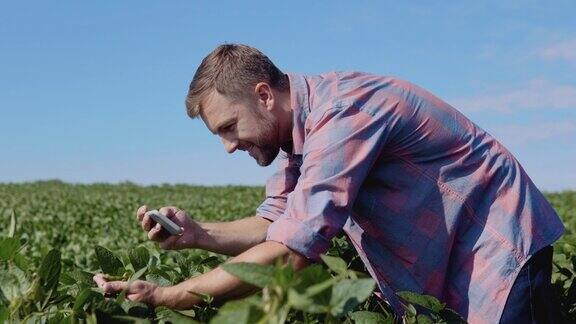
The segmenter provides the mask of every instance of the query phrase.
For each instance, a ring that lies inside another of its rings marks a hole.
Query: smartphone
[[[151,210],[146,213],[149,217],[157,223],[161,225],[163,229],[165,229],[169,234],[174,235],[180,235],[183,233],[182,228],[171,220],[166,216],[162,214],[157,210]]]

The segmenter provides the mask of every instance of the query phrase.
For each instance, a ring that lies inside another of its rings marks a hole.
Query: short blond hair
[[[285,91],[289,88],[287,76],[274,65],[270,59],[257,49],[246,45],[238,44],[224,44],[219,46],[203,59],[190,84],[189,91],[185,101],[187,113],[192,119],[199,116],[202,101],[208,93],[214,90],[233,99],[242,99],[247,98],[252,88],[259,82],[266,82],[273,88],[280,91]]]

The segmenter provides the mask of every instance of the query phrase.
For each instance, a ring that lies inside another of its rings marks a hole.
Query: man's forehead
[[[212,133],[216,132],[218,127],[222,126],[221,123],[233,118],[235,109],[232,104],[232,101],[220,94],[214,91],[208,94],[202,104],[202,108],[200,111],[200,115],[202,119],[208,128]]]

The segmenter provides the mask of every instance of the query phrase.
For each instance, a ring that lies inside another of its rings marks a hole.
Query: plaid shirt
[[[278,241],[314,261],[328,249],[331,238],[343,231],[347,234],[387,301],[400,312],[401,307],[394,292],[405,290],[434,295],[472,323],[496,323],[500,318],[509,292],[520,269],[531,255],[559,238],[564,230],[561,220],[510,152],[491,136],[452,107],[423,89],[400,79],[355,72],[332,72],[317,76],[290,75],[291,103],[293,114],[293,152],[282,152],[278,159],[279,169],[266,183],[266,200],[257,208],[257,215],[273,221],[268,230],[267,240]]]

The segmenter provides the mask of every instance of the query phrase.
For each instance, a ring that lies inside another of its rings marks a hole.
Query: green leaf
[[[338,274],[342,275],[346,275],[348,271],[348,268],[346,262],[340,258],[331,256],[323,255],[321,255],[321,258],[326,265],[333,271]]]
[[[221,265],[224,270],[240,279],[245,282],[251,284],[260,288],[263,288],[272,282],[274,278],[274,267],[269,265],[264,265],[253,263],[248,263],[241,262],[237,263],[228,263]]]
[[[88,304],[93,300],[100,300],[103,298],[102,295],[94,291],[90,288],[86,288],[81,291],[80,291],[76,297],[73,308],[73,312],[77,313],[81,312],[86,304]]]
[[[194,266],[194,262],[188,259],[188,258],[181,254],[179,254],[176,260],[177,264],[180,269],[180,273],[183,278],[187,278],[191,276],[191,272],[190,272]]]
[[[448,308],[444,308],[439,314],[440,316],[445,322],[453,324],[465,324],[467,323],[458,313],[453,310]]]
[[[128,254],[130,261],[130,262],[134,268],[135,272],[136,271],[147,266],[149,259],[150,255],[148,250],[147,248],[143,246],[138,246],[140,247],[134,248],[129,250]]]
[[[366,311],[357,311],[350,314],[350,318],[354,321],[355,324],[394,324],[394,318],[391,314],[387,314],[388,316],[382,315],[384,314],[374,312]]]
[[[274,266],[275,272],[273,280],[276,286],[281,287],[285,289],[293,285],[294,283],[295,272],[293,267],[291,263],[282,264],[283,261],[279,258],[275,267]]]
[[[34,302],[42,302],[46,296],[44,292],[43,286],[41,280],[37,275],[32,281],[30,285],[30,287],[27,291],[25,298]]]
[[[64,285],[72,285],[76,283],[76,280],[69,275],[70,274],[65,273],[61,273],[60,278],[60,282]]]
[[[53,298],[49,301],[51,302],[51,307],[57,307],[57,305],[66,305],[70,304],[71,305],[74,301],[75,299],[76,298],[62,291],[57,291],[53,294]]]
[[[15,212],[14,209],[12,209],[10,214],[10,221],[8,237],[12,238],[15,236],[16,230],[17,225]]]
[[[8,281],[6,277],[2,276],[1,278],[0,276],[0,307],[6,306],[10,305],[10,302],[4,293],[2,289],[4,288],[1,288],[7,286],[7,281]],[[0,323],[2,323],[1,320]]]
[[[177,312],[183,315],[188,317],[193,318],[196,316],[196,312],[192,309],[188,309],[190,310],[174,310]]]
[[[197,322],[182,314],[178,312],[162,306],[155,309],[156,317],[153,322],[160,321],[160,323],[185,324],[196,323]]]
[[[112,322],[126,323],[141,324],[146,323],[150,323],[150,321],[146,319],[128,315],[115,315],[117,316],[112,316]]]
[[[362,279],[345,279],[336,283],[332,290],[332,294],[330,303],[331,307],[331,314],[335,316],[339,317],[349,312],[369,297],[375,289],[375,281],[371,278],[364,278]]]
[[[413,318],[415,323],[415,319],[417,312],[417,311],[413,304],[408,304],[406,307],[406,315],[409,318]]]
[[[48,324],[62,324],[62,323],[64,320],[64,314],[60,313],[57,313],[49,319],[47,323]]]
[[[146,275],[146,281],[149,281],[154,283],[160,286],[168,286],[172,285],[172,282],[167,279],[163,276],[159,274],[155,273],[150,273]]]
[[[265,315],[262,310],[257,307],[249,301],[245,300],[241,300],[237,301],[233,301],[229,302],[222,306],[217,314],[210,322],[212,324],[250,324],[255,323]]]
[[[332,293],[332,288],[338,280],[332,277],[321,265],[313,265],[301,271],[297,277],[298,282],[293,288],[288,291],[288,296],[289,304],[295,308],[310,313],[327,313],[330,308],[330,304]]]
[[[131,282],[140,279],[144,273],[148,270],[147,267],[143,267],[145,268],[142,268],[136,272],[129,278],[129,282]]]
[[[569,278],[572,278],[573,275],[570,269],[563,267],[559,264],[555,262],[552,263],[557,267],[557,268],[560,273]]]
[[[65,283],[66,284],[83,284],[91,286],[93,285],[93,278],[94,274],[79,269],[75,269],[73,270],[68,272],[61,275],[61,282]]]
[[[420,324],[432,324],[434,323],[432,319],[428,316],[423,314],[419,314],[418,316],[417,314],[417,323]]]
[[[38,271],[41,280],[43,291],[47,294],[57,287],[61,270],[61,255],[60,251],[56,249],[51,249],[48,253],[43,259]]]
[[[115,301],[117,304],[122,305],[126,299],[127,289],[124,289],[116,296]]]
[[[17,267],[8,266],[8,271],[0,270],[0,289],[2,293],[0,293],[0,298],[5,304],[9,304],[10,300],[12,302],[17,299],[21,299],[22,296],[26,294],[32,294],[32,284],[34,280],[38,284],[39,278],[32,280],[28,274]],[[40,289],[38,286],[38,290]]]
[[[290,306],[294,308],[305,312],[314,314],[327,313],[330,308],[329,301],[330,303],[330,290],[325,290],[324,294],[320,294],[310,295],[300,293],[293,289],[288,290],[288,302]]]
[[[572,304],[576,303],[576,280],[573,280],[570,286],[566,292],[566,296],[569,303],[570,302]]]
[[[106,323],[110,322],[111,316],[118,315],[126,315],[126,314],[122,307],[117,303],[113,300],[105,299],[101,299],[94,302],[96,313],[98,319],[98,323],[102,322]]]
[[[201,299],[204,303],[209,304],[210,304],[213,302],[214,298],[211,296],[207,294],[200,293],[188,290],[187,292]]]
[[[112,275],[122,275],[124,271],[124,267],[120,259],[110,251],[103,247],[99,245],[95,247],[96,256],[98,260],[100,267],[104,273]]]
[[[438,299],[433,296],[427,295],[423,295],[412,292],[406,291],[402,291],[397,293],[401,298],[410,303],[421,306],[432,311],[436,313],[440,312],[445,306],[445,304],[441,303]]]
[[[56,323],[59,324],[77,324],[78,322],[78,320],[72,316],[66,316],[61,320]],[[96,319],[94,314],[91,314],[86,317],[93,319],[92,320],[91,322],[94,323],[96,322]],[[89,321],[88,323],[90,323]]]
[[[218,257],[214,256],[210,256],[208,257],[203,259],[197,264],[200,265],[206,265],[210,267],[214,267],[218,265],[220,263],[220,259]]]
[[[128,315],[141,318],[147,318],[153,316],[153,309],[144,303],[129,301],[124,302],[128,305],[127,312]]]
[[[8,322],[9,315],[9,311],[7,307],[1,304],[0,305],[0,323],[4,323]]]
[[[0,260],[5,261],[11,260],[15,255],[20,247],[21,247],[20,240],[16,238],[10,237],[0,237]]]
[[[319,303],[323,305],[329,305],[332,292],[332,287],[337,283],[337,278],[330,277],[332,278],[324,281],[317,284],[312,285],[305,290],[304,294],[309,297],[313,297]]]
[[[19,253],[17,253],[13,256],[12,260],[17,267],[24,271],[26,271],[28,270],[30,266],[30,262],[26,257]]]
[[[307,267],[298,272],[298,274],[296,277],[296,283],[294,287],[297,291],[301,293],[310,287],[322,282],[328,281],[331,277],[330,273],[320,264],[315,264]]]

